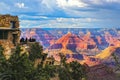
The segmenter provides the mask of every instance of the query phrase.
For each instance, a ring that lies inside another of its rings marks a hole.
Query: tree
[[[44,68],[45,72],[46,71],[50,78],[53,77],[55,77],[56,71],[56,66],[52,65],[46,65]]]
[[[0,71],[1,74],[0,79],[3,80],[29,80],[29,77],[28,77],[30,73],[34,70],[33,65],[29,59],[28,60],[28,55],[26,53],[22,54],[19,53],[21,53],[21,49],[20,46],[17,46],[15,51],[8,60],[5,61],[4,64],[1,65],[0,68],[2,67],[5,69],[1,70]]]
[[[74,61],[70,63],[70,73],[73,80],[81,80],[81,79],[86,77],[85,68],[85,67],[76,61]]]
[[[60,80],[81,80],[81,79],[86,77],[85,67],[76,61],[74,61],[70,63],[66,63],[66,59],[65,54],[64,56],[61,52],[59,55],[60,55],[61,60],[60,63],[61,61],[61,66],[59,66],[59,70],[58,71],[60,72],[58,72]]]
[[[60,80],[81,80],[82,78],[86,78],[86,76],[85,67],[76,61],[74,61],[70,63],[65,65],[64,67],[59,67],[59,73],[58,71],[59,75]]]
[[[66,64],[66,57],[63,53],[59,53],[60,58],[61,60],[60,59],[60,64],[61,66],[65,66]]]
[[[59,75],[58,75],[60,80],[72,80],[70,73],[68,72],[66,68],[59,68]]]
[[[68,64],[66,63],[66,59],[67,60],[65,55],[61,53],[59,53],[60,59],[61,59],[60,62],[60,66],[58,68],[58,75],[60,80],[72,80],[72,77],[71,77]]]
[[[30,46],[30,50],[29,59],[33,61],[36,61],[34,60],[38,59],[42,58],[43,48],[40,44],[39,46],[39,43],[35,43],[31,45]]]
[[[21,54],[21,50],[22,51],[20,46],[18,45],[15,50],[15,51],[8,60],[6,60],[4,55],[3,54],[3,50],[4,50],[1,45],[0,48],[0,80],[50,80],[50,78],[57,76],[54,74],[58,74],[58,75],[60,79],[61,80],[78,80],[85,76],[84,69],[84,67],[77,62],[71,62],[70,64],[66,63],[66,59],[65,55],[61,54],[60,53],[61,61],[61,65],[56,67],[55,65],[45,65],[43,68],[44,61],[46,60],[47,54],[45,54],[44,55],[42,46],[37,43],[35,43],[30,46],[30,53],[29,55],[25,53],[23,54]],[[37,64],[37,67],[34,67],[36,59],[37,60],[41,59],[40,60],[42,61],[38,63],[40,64]]]
[[[7,74],[3,72],[6,70],[6,59],[3,53],[4,49],[1,44],[0,47],[0,79],[2,79],[6,77],[7,76],[9,75],[5,75]]]
[[[39,59],[42,59],[40,60],[45,61],[47,54],[42,54],[43,52],[43,50],[41,46],[37,44],[33,44],[32,47],[33,45],[32,50],[34,51],[30,51],[33,53],[31,54],[29,55],[25,53],[23,54],[21,54],[21,47],[19,46],[16,47],[15,51],[8,60],[6,60],[4,55],[3,54],[3,50],[4,50],[0,45],[0,80],[50,80],[50,78],[55,76],[55,66],[53,65],[45,65],[45,66],[44,68],[42,63],[41,65],[41,63],[36,66],[38,67],[34,67],[34,60]],[[33,55],[32,61],[29,56],[31,56],[32,58],[32,56],[30,55]],[[33,54],[35,53],[35,57]]]
[[[4,49],[2,46],[3,45],[0,45],[0,63],[6,60],[4,54],[3,55]]]

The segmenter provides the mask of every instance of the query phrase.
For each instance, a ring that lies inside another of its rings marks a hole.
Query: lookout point
[[[19,20],[17,16],[5,15],[0,15],[0,46],[1,44],[4,48],[5,54],[7,56],[9,56],[12,50],[19,42],[20,35],[19,24]]]

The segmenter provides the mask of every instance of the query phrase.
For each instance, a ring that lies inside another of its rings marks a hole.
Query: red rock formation
[[[105,33],[105,37],[106,41],[110,44],[108,45],[120,46],[120,42],[117,37],[112,36],[109,32],[107,32]]]
[[[90,66],[94,66],[100,64],[101,62],[99,59],[95,58],[93,57],[95,56],[92,57],[84,55],[83,54],[84,60],[84,62],[82,62]]]
[[[76,35],[69,32],[68,33],[60,38],[53,44],[48,48],[51,49],[60,49],[65,52],[66,49],[67,51],[70,50],[75,51],[78,46],[79,48],[79,44],[80,44],[82,40]]]
[[[101,38],[102,37],[98,36],[95,38],[97,39],[99,44],[103,43],[101,42]]]
[[[92,49],[96,47],[96,43],[91,37],[91,33],[88,31],[84,37],[81,39],[84,40],[80,43],[84,46],[84,49],[90,49],[88,48]]]
[[[54,50],[55,49],[59,48],[57,47],[61,45],[63,46],[60,48],[64,49],[68,49],[74,51],[76,51],[76,49],[92,49],[96,48],[96,44],[92,38],[91,37],[90,38],[91,34],[89,31],[83,38],[78,37],[77,35],[73,34],[70,32],[69,32],[65,35],[64,35],[60,38],[53,44],[50,46],[50,48],[51,50],[54,46]]]

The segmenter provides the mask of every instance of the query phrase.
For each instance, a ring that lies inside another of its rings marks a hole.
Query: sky
[[[17,15],[19,18],[20,24],[20,28],[118,28],[120,25],[120,0],[0,0],[0,14],[6,14]]]

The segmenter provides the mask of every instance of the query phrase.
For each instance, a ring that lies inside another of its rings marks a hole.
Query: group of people
[[[20,40],[20,43],[24,42],[22,43],[32,42],[36,42],[36,39],[35,38],[31,38],[27,39],[29,38],[23,38],[23,36]]]

